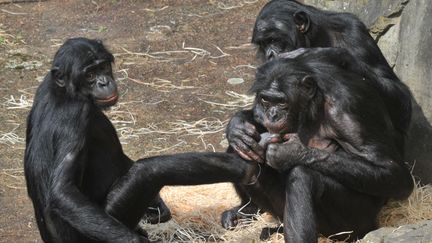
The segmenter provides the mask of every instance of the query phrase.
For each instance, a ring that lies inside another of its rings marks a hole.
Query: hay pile
[[[242,222],[234,231],[228,231],[222,228],[220,224],[220,215],[223,211],[239,204],[239,200],[231,184],[227,183],[222,183],[218,184],[197,186],[186,186],[166,187],[161,191],[162,196],[172,210],[173,218],[171,221],[157,225],[141,224],[149,232],[151,240],[166,242],[205,242],[209,241],[226,242],[260,242],[259,237],[262,228],[271,226],[274,227],[278,224],[272,217],[266,214],[257,217],[257,221]],[[382,211],[379,218],[380,226],[397,226],[416,222],[427,219],[432,219],[432,185],[426,186],[417,186],[411,196],[406,200],[401,202],[397,201],[390,202]],[[280,233],[272,237],[268,242],[283,242],[283,237]],[[328,242],[333,242],[329,239],[321,238],[319,243]]]

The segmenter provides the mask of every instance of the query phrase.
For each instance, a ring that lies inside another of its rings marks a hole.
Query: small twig
[[[13,12],[3,9],[1,9],[1,11],[12,15],[26,15],[29,13],[23,13]]]
[[[45,0],[4,0],[0,2],[0,5],[5,4],[10,4],[23,3],[27,3],[38,2],[47,1]]]

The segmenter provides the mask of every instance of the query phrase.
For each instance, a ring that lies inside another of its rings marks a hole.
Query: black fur
[[[161,221],[167,220],[171,217],[168,209],[158,195],[159,190],[165,185],[178,184],[195,184],[220,182],[247,183],[256,179],[257,167],[255,163],[248,163],[235,154],[219,153],[196,153],[162,156],[139,160],[135,163],[124,154],[114,127],[101,110],[116,103],[118,95],[111,68],[113,57],[104,47],[100,41],[78,38],[67,40],[55,55],[52,69],[38,89],[27,122],[27,132],[24,164],[28,193],[33,202],[37,224],[44,242],[148,242],[145,231],[141,229],[134,230],[142,216],[146,213],[147,217],[156,218],[160,215],[153,215],[147,211],[147,206],[159,207],[161,212]]]
[[[249,186],[236,185],[237,190],[241,193],[243,201],[250,200],[247,210],[260,208],[271,213],[284,222],[285,242],[317,242],[318,233],[328,236],[342,231],[351,231],[349,240],[356,240],[375,228],[377,215],[381,208],[388,199],[404,199],[412,192],[413,184],[409,171],[403,163],[403,153],[398,146],[399,132],[392,124],[390,115],[380,93],[373,84],[376,81],[363,76],[361,71],[356,70],[357,63],[347,50],[335,48],[310,49],[295,57],[270,61],[259,68],[252,91],[256,93],[254,108],[254,121],[266,131],[275,132],[284,137],[285,143],[270,143],[267,148],[265,159],[266,165],[262,165],[262,171],[257,183]],[[239,217],[237,207],[224,213],[222,223],[226,226],[231,226]],[[276,112],[281,113],[274,120],[271,116]],[[327,58],[336,55],[340,55],[339,59]]]
[[[74,38],[65,42],[55,55],[52,68],[36,92],[34,103],[27,120],[26,146],[24,164],[28,193],[33,202],[36,219],[42,239],[46,242],[136,241],[140,240],[138,235],[105,213],[103,207],[107,193],[118,178],[126,173],[133,163],[123,152],[114,127],[100,109],[115,103],[118,96],[110,65],[115,59],[105,48],[100,41],[81,38]],[[161,199],[157,198],[154,206],[160,206],[166,221],[170,218],[170,213]],[[89,81],[86,77],[90,71],[84,72],[85,68],[95,64],[96,72]],[[104,95],[99,101],[92,95],[96,92],[99,96]],[[104,69],[96,69],[105,62]],[[108,101],[101,99],[111,97]]]

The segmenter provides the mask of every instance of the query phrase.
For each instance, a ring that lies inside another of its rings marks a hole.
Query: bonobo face
[[[276,60],[262,66],[258,69],[257,78],[252,89],[256,93],[256,97],[254,109],[254,116],[255,120],[264,126],[270,133],[277,134],[295,133],[298,130],[299,122],[303,114],[307,114],[310,102],[314,97],[316,90],[316,82],[312,77],[303,72],[298,72],[292,69],[292,65],[287,65],[286,62],[294,62],[291,60]]]
[[[60,94],[73,99],[83,100],[91,102],[102,108],[108,107],[113,105],[117,102],[118,98],[117,86],[113,76],[111,64],[114,62],[114,57],[103,45],[101,41],[82,38],[75,38],[67,40],[56,54],[54,60],[51,74],[55,83],[55,87],[61,91]]]
[[[100,61],[96,60],[94,63],[84,68],[83,70],[86,84],[90,89],[91,96],[93,97],[94,101],[98,106],[103,107],[108,107],[114,105],[118,99],[118,95],[117,86],[112,74],[111,63],[106,61]]]
[[[288,103],[288,98],[283,92],[279,91],[278,87],[277,82],[273,82],[269,89],[265,89],[257,93],[256,98],[255,114],[262,125],[264,125],[270,133],[277,134],[281,134],[290,132],[289,130],[296,126],[295,122],[292,118],[292,110]]]
[[[279,53],[291,51],[301,47],[309,47],[305,34],[309,30],[310,24],[310,18],[305,12],[299,9],[299,4],[287,1],[272,1],[263,8],[258,16],[253,30],[252,43],[258,47],[257,58],[264,62],[264,61],[275,59]]]

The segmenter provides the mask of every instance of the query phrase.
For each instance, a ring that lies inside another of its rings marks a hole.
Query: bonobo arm
[[[256,122],[253,116],[253,110],[244,110],[236,113],[231,119],[227,127],[226,132],[226,136],[229,143],[232,148],[244,159],[254,161],[263,162],[265,157],[265,151],[258,143],[260,139],[260,133],[265,132],[265,128]]]
[[[102,208],[88,200],[79,190],[76,184],[77,173],[81,170],[77,154],[73,153],[68,153],[54,172],[53,185],[50,189],[49,212],[55,214],[70,224],[74,228],[82,234],[89,238],[105,242],[149,242],[146,238],[139,236],[124,225],[104,212]]]
[[[106,211],[111,215],[130,227],[136,226],[148,205],[157,194],[162,187],[166,185],[191,185],[208,184],[222,182],[228,182],[248,184],[255,181],[259,170],[256,162],[249,162],[244,160],[235,154],[225,153],[187,153],[183,154],[178,154],[154,157],[138,160],[130,169],[127,174],[120,178],[107,196]]]
[[[287,171],[297,165],[304,165],[338,181],[348,187],[359,192],[375,196],[388,198],[403,199],[408,197],[412,190],[413,186],[413,182],[408,169],[397,160],[396,157],[385,153],[383,149],[375,145],[361,146],[361,152],[357,151],[344,141],[342,146],[349,149],[341,149],[331,152],[304,146],[297,136],[292,136],[290,140],[282,144],[269,144],[267,152],[267,163],[272,167],[281,171]]]

